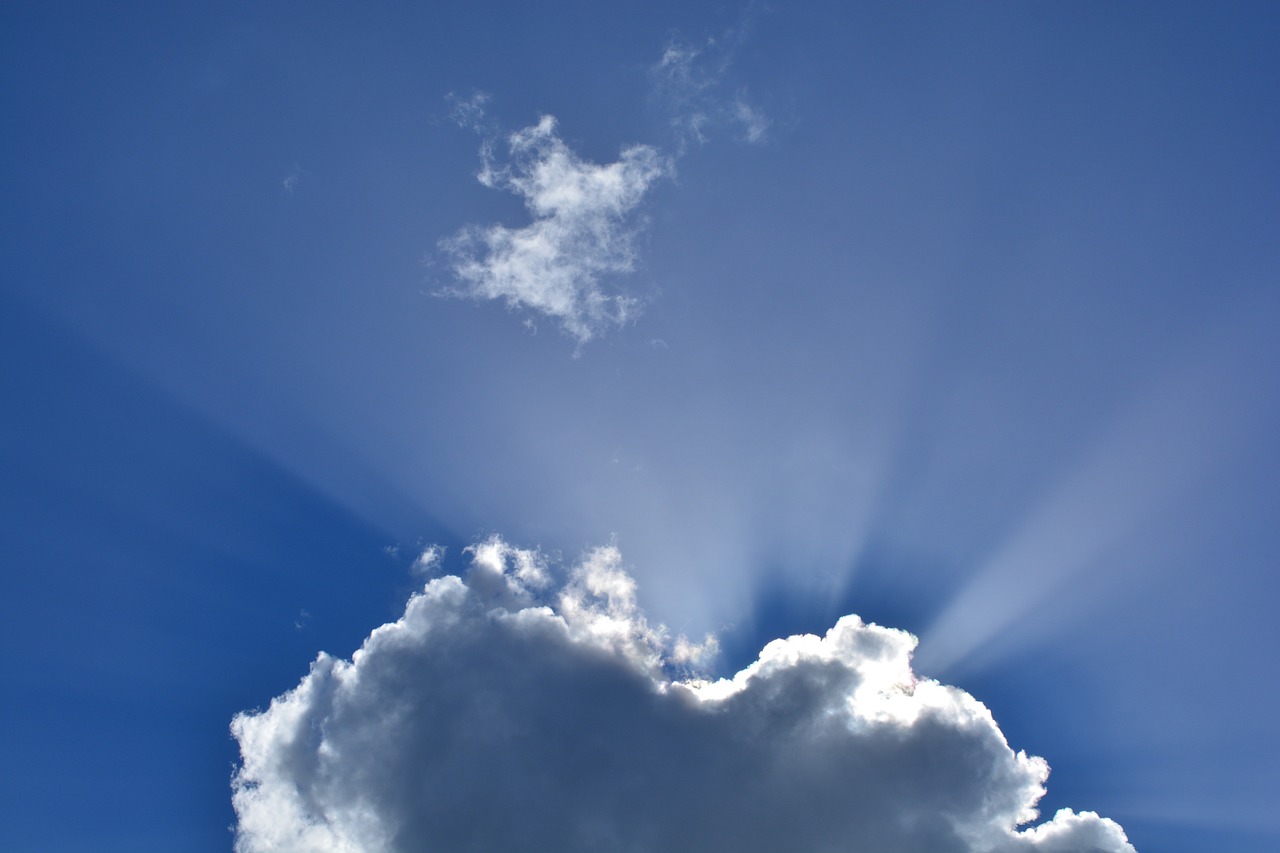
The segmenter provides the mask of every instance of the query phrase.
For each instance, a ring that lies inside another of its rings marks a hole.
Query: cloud
[[[483,134],[492,131],[487,120],[486,109],[491,97],[487,92],[475,91],[470,96],[465,98],[449,93],[446,98],[450,105],[449,118],[461,127],[471,129]]]
[[[728,98],[722,92],[731,63],[758,10],[751,6],[739,25],[695,47],[672,39],[650,71],[656,96],[668,114],[675,136],[675,157],[641,143],[623,148],[616,162],[601,165],[581,159],[558,136],[556,118],[546,114],[535,124],[505,136],[505,158],[499,132],[487,112],[490,95],[477,91],[466,97],[448,94],[450,120],[482,136],[480,181],[485,187],[510,191],[521,198],[533,220],[523,227],[467,226],[438,243],[456,284],[440,291],[444,295],[485,300],[502,299],[511,309],[524,309],[550,317],[581,344],[636,317],[640,305],[634,297],[607,289],[609,277],[634,272],[637,260],[635,240],[644,223],[637,209],[651,186],[659,179],[674,176],[674,163],[693,141],[705,143],[712,126],[733,126],[749,144],[765,141],[771,122],[761,110],[748,101],[745,88]],[[528,319],[525,327],[537,332]]]
[[[689,673],[715,649],[713,643],[693,644],[647,622],[616,547],[597,548],[567,570],[496,538],[472,547],[465,576],[438,576],[410,599],[401,618],[374,630],[349,662],[321,653],[297,688],[231,723],[243,757],[233,781],[238,853],[370,851],[699,851],[862,851],[1134,853],[1119,825],[1088,812],[1060,811],[1052,820],[1021,831],[1016,827],[1033,819],[1049,769],[1043,760],[1012,751],[986,708],[965,692],[914,676],[910,664],[913,636],[846,616],[822,637],[806,635],[771,642],[755,662],[728,680],[700,680]]]
[[[413,573],[424,576],[430,576],[434,574],[441,568],[447,549],[439,545],[430,545],[424,549],[414,561],[410,568]]]
[[[298,164],[294,164],[290,169],[282,181],[282,186],[286,193],[290,195],[294,193],[303,177],[306,173]]]
[[[669,122],[676,135],[678,148],[683,151],[691,143],[706,143],[714,126],[735,127],[743,141],[755,144],[765,141],[771,121],[760,109],[749,102],[744,88],[731,98],[723,93],[735,55],[746,38],[757,10],[751,8],[742,23],[717,37],[708,38],[698,45],[683,42],[675,38],[669,41],[651,72],[657,98],[667,112]]]
[[[507,159],[498,158],[491,137],[482,144],[480,182],[489,188],[507,190],[522,198],[533,221],[519,229],[500,225],[466,227],[439,243],[457,284],[444,293],[476,299],[502,299],[511,308],[527,309],[556,320],[567,333],[583,344],[608,328],[624,324],[637,314],[638,300],[624,294],[607,292],[608,277],[634,271],[636,264],[635,238],[642,225],[637,208],[652,184],[673,173],[672,161],[648,145],[624,147],[617,162],[601,165],[581,159],[559,138],[553,116],[544,116],[536,123],[506,137]],[[483,130],[484,95],[464,101],[453,99],[453,117],[461,124]]]
[[[741,126],[746,141],[755,143],[763,141],[771,121],[757,108],[748,103],[745,99],[745,95],[740,93],[733,106],[733,117]]]

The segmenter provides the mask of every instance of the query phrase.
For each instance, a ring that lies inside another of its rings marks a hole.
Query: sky
[[[0,848],[15,851],[493,850],[1270,851],[1280,844],[1277,597],[1280,593],[1280,335],[1280,8],[1272,3],[451,3],[97,4],[10,2],[0,13],[0,401]]]

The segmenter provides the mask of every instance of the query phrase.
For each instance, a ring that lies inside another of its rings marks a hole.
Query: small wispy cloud
[[[282,186],[287,194],[292,195],[295,191],[306,172],[299,165],[295,163],[290,169],[282,180]]]
[[[487,96],[478,95],[466,100],[453,99],[453,120],[482,133],[480,183],[519,195],[532,219],[527,225],[512,228],[501,224],[465,227],[439,244],[456,282],[442,291],[447,295],[486,300],[501,299],[512,309],[525,309],[553,319],[581,345],[608,328],[623,325],[635,316],[640,303],[634,297],[610,289],[609,277],[633,272],[637,264],[636,237],[643,226],[638,207],[653,183],[674,173],[672,161],[650,145],[624,147],[615,163],[597,164],[577,156],[558,135],[556,119],[549,115],[499,141],[488,135],[484,110]]]
[[[745,99],[745,94],[740,93],[733,105],[733,114],[734,118],[741,128],[746,140],[751,143],[757,143],[764,139],[771,123],[769,119],[757,108],[748,103]]]
[[[1064,809],[1036,827],[1017,828],[1035,820],[1049,769],[1043,760],[1011,749],[987,708],[966,692],[915,676],[910,663],[915,637],[847,615],[825,634],[775,640],[733,678],[712,681],[692,675],[715,655],[714,639],[695,644],[647,621],[616,546],[597,548],[564,570],[536,550],[516,548],[496,536],[466,550],[472,561],[464,576],[435,577],[410,599],[400,619],[375,629],[349,661],[321,654],[295,689],[274,699],[266,710],[238,715],[231,725],[243,758],[233,780],[237,853],[347,853],[354,851],[485,850],[628,851],[639,853],[770,850],[950,851],[954,853],[1134,853],[1120,826],[1095,814]]]
[[[672,37],[650,71],[656,99],[667,113],[675,138],[672,156],[651,145],[637,144],[622,149],[616,162],[597,164],[577,156],[558,134],[556,118],[545,114],[535,124],[504,135],[488,114],[489,94],[448,95],[450,121],[479,134],[481,168],[476,178],[486,187],[510,192],[521,198],[532,220],[522,227],[469,225],[437,243],[454,281],[439,294],[481,300],[501,300],[510,308],[551,318],[580,345],[637,317],[640,300],[614,286],[614,278],[633,272],[637,265],[636,239],[645,224],[638,207],[655,181],[674,176],[674,162],[694,143],[705,143],[715,128],[733,127],[741,140],[754,144],[766,140],[771,120],[749,100],[745,88],[726,93],[730,67],[759,9],[751,6],[737,26],[694,45]],[[525,328],[537,332],[531,317],[525,318]]]
[[[411,565],[411,571],[415,574],[422,576],[432,576],[439,572],[442,566],[446,551],[445,546],[433,545],[426,546]]]
[[[488,93],[477,91],[466,97],[459,96],[453,93],[446,96],[446,100],[450,105],[449,118],[461,127],[474,130],[483,134],[490,130],[487,123],[486,107],[491,98]]]
[[[750,102],[745,88],[740,88],[731,96],[726,90],[735,56],[745,40],[756,12],[750,8],[741,23],[718,36],[707,38],[697,43],[686,42],[674,37],[668,41],[659,60],[651,69],[656,97],[664,110],[677,139],[677,148],[682,151],[691,143],[704,144],[715,128],[733,128],[742,140],[753,144],[765,141],[771,122],[761,109]]]

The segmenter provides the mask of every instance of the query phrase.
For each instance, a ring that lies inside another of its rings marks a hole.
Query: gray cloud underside
[[[671,162],[652,147],[638,144],[624,149],[616,162],[600,165],[578,158],[557,135],[554,117],[545,116],[537,123],[507,137],[509,160],[497,163],[488,142],[482,149],[483,166],[478,179],[488,187],[510,191],[522,198],[533,221],[519,229],[500,225],[465,228],[439,243],[458,285],[447,293],[479,299],[501,299],[514,308],[526,309],[554,320],[581,343],[634,317],[638,304],[634,298],[606,290],[607,277],[633,271],[636,265],[635,238],[641,225],[636,210],[651,184],[672,172]],[[475,125],[483,102],[467,102],[465,120]]]
[[[985,706],[961,690],[914,677],[909,663],[914,637],[845,616],[823,637],[799,636],[773,642],[734,678],[713,682],[678,676],[715,647],[690,643],[648,623],[635,602],[635,588],[613,547],[592,552],[557,582],[540,555],[491,540],[475,548],[467,577],[437,577],[411,598],[401,619],[376,629],[349,662],[321,654],[296,689],[233,721],[243,760],[233,782],[238,853],[362,851],[556,851],[844,853],[1014,853],[1018,851],[1134,853],[1119,825],[1091,813],[1066,810],[1029,829],[1049,770],[1043,760],[1012,751]]]

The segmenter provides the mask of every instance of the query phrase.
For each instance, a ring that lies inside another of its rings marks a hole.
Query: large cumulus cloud
[[[375,629],[349,662],[321,654],[296,689],[273,700],[266,710],[238,715],[231,726],[243,753],[233,784],[239,853],[266,851],[486,851],[654,851],[957,853],[1133,852],[1119,826],[1092,813],[1061,811],[1051,820],[1029,828],[1049,770],[1043,760],[1012,751],[985,706],[961,690],[914,677],[909,660],[916,640],[907,633],[845,617],[822,637],[806,635],[771,642],[751,665],[730,679],[707,681],[690,675],[715,643],[692,643],[648,622],[635,603],[635,587],[614,547],[598,549],[565,571],[548,565],[540,555],[493,539],[474,548],[466,575],[437,577],[411,598],[401,619]]]

